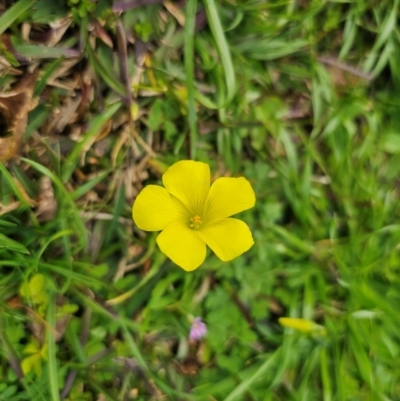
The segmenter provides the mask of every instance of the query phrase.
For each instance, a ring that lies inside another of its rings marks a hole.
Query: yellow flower
[[[185,160],[176,163],[169,168],[162,177],[164,186],[152,185],[145,187],[137,197],[133,206],[133,219],[139,228],[146,231],[162,231],[156,239],[161,251],[165,254],[175,263],[187,271],[191,271],[199,267],[205,261],[207,244],[222,261],[229,261],[247,251],[254,243],[250,229],[245,223],[230,216],[255,206],[255,194],[249,182],[243,177],[238,178],[222,177],[218,179],[210,186],[210,170],[207,164],[200,162]]]

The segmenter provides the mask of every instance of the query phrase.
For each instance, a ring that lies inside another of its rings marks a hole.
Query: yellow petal
[[[300,318],[280,317],[278,321],[282,326],[295,329],[301,331],[305,333],[310,332],[314,330],[315,323],[311,321],[304,319]]]
[[[255,204],[255,193],[248,180],[242,177],[238,178],[225,177],[221,177],[214,182],[211,187],[207,199],[204,220],[211,221],[220,220],[253,207]]]
[[[198,231],[199,235],[222,261],[228,261],[233,259],[250,249],[254,242],[251,231],[247,225],[239,219],[229,218],[211,224],[207,224]]]
[[[165,228],[157,237],[157,242],[162,252],[176,264],[187,271],[191,271],[199,267],[204,262],[206,255],[206,246],[204,241],[198,236],[198,231],[190,229],[184,223],[174,222]]]
[[[327,333],[325,327],[317,324],[312,321],[301,318],[280,317],[278,321],[282,326],[294,329],[302,332],[306,334],[309,333],[316,333],[324,335]]]
[[[185,160],[173,164],[162,177],[163,183],[165,187],[169,192],[180,200],[187,208],[190,212],[192,216],[198,214],[202,215],[204,205],[210,186],[210,170],[208,165],[204,163],[189,160]]]
[[[172,222],[178,220],[186,221],[188,218],[184,209],[177,201],[172,199],[171,196],[165,188],[155,185],[148,185],[138,195],[133,205],[132,214],[133,220],[140,229],[148,231],[159,231],[163,229]]]

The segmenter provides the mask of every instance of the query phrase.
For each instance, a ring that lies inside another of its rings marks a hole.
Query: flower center
[[[200,216],[196,214],[195,216],[190,218],[190,222],[189,227],[193,229],[198,230],[201,226],[203,223]]]

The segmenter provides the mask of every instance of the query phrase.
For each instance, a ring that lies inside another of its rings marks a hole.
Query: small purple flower
[[[194,341],[198,341],[202,339],[207,333],[207,328],[206,324],[202,321],[200,317],[196,317],[193,321],[191,327],[189,336],[190,340]]]

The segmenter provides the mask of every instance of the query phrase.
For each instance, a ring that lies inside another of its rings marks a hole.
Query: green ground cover
[[[116,1],[0,0],[0,8],[0,272],[0,401],[39,400],[101,401],[105,400],[332,401],[400,401],[400,275],[399,175],[400,171],[400,55],[399,5],[397,0],[304,0],[262,1],[258,0]],[[239,214],[252,230],[256,245],[240,257],[225,263],[210,252],[204,264],[192,273],[185,272],[165,257],[155,244],[156,233],[141,232],[133,223],[130,210],[138,193],[146,184],[158,184],[169,165],[187,158],[209,163],[213,179],[223,176],[245,176],[256,192],[256,207]],[[208,334],[200,341],[189,341],[190,326],[196,316],[206,322]]]

